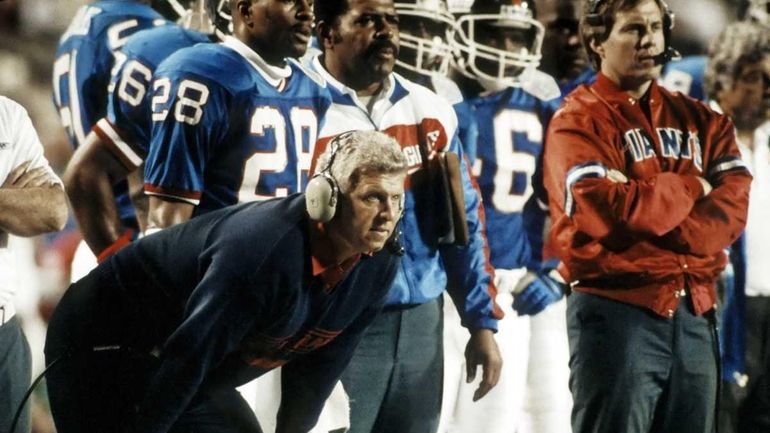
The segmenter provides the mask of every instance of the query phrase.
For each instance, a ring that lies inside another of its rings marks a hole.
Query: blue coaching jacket
[[[279,431],[307,431],[314,425],[325,401],[349,360],[363,332],[382,306],[398,265],[398,258],[384,250],[362,258],[342,281],[329,288],[313,272],[304,195],[295,194],[286,198],[243,204],[214,211],[134,242],[103,263],[96,274],[113,273],[122,293],[148,312],[142,318],[144,328],[149,319],[157,331],[153,344],[161,347],[160,362],[140,407],[138,431],[158,433],[167,431],[199,391],[239,386],[283,364],[283,386],[281,408],[277,419]]]

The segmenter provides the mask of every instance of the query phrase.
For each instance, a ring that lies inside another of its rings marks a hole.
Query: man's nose
[[[296,18],[302,20],[314,20],[313,4],[312,0],[297,0],[297,13]]]
[[[388,221],[393,221],[397,219],[401,211],[401,206],[400,201],[386,200],[381,211],[381,216]]]
[[[391,39],[394,37],[397,26],[391,23],[385,18],[382,18],[379,20],[376,37],[384,39]]]

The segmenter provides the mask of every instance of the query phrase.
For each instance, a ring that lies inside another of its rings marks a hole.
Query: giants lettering
[[[672,128],[656,128],[660,150],[659,154],[663,157],[677,160],[682,159],[692,160],[696,168],[701,172],[703,171],[702,151],[697,133],[697,131],[690,131],[684,132],[678,129]],[[626,148],[635,162],[641,162],[645,160],[656,156],[654,141],[641,128],[636,128],[624,132],[624,139]]]

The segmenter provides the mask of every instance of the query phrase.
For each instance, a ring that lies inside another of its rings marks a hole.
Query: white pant
[[[98,265],[96,257],[92,252],[84,240],[81,240],[74,254],[70,269],[71,273],[70,278],[71,283],[77,281],[86,275]]]
[[[444,343],[445,347],[444,388],[441,418],[438,433],[571,433],[570,420],[572,401],[568,386],[569,372],[569,352],[566,328],[566,303],[564,299],[548,307],[536,316],[519,316],[512,309],[512,296],[508,293],[498,293],[496,300],[505,313],[505,318],[499,322],[499,330],[495,337],[503,359],[503,367],[498,384],[481,400],[473,403],[472,396],[481,378],[481,371],[477,372],[477,377],[473,384],[465,384],[465,365],[464,350],[469,336],[468,331],[460,326],[460,319],[452,302],[445,302]],[[524,274],[524,270],[495,270],[499,278],[511,279],[505,286],[515,287],[516,283]]]

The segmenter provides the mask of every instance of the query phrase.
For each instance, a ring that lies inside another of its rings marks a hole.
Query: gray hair
[[[375,174],[397,173],[407,170],[407,162],[397,141],[393,138],[381,132],[375,131],[351,131],[340,134],[332,139],[322,155],[317,159],[316,172],[328,170],[337,182],[341,193],[347,193],[355,188],[363,174]],[[333,152],[334,154],[331,167],[327,167]]]
[[[770,32],[767,28],[752,22],[741,21],[732,23],[725,28],[710,44],[707,64],[704,73],[703,86],[709,98],[715,99],[718,92],[725,89],[731,89],[744,68],[748,64],[759,62],[763,60],[764,56],[770,54]]]

